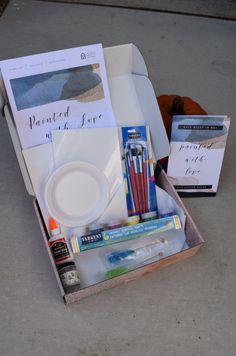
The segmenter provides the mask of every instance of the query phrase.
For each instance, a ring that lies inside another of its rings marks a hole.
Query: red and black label
[[[65,238],[60,238],[60,239],[50,242],[49,243],[56,265],[59,262],[63,261],[71,257],[70,254]]]

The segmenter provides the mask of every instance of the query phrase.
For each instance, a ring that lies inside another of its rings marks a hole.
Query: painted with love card
[[[23,149],[51,142],[51,131],[57,129],[93,128],[102,127],[111,127],[115,126],[115,119],[113,115],[102,45],[100,44],[62,50],[34,55],[3,61],[0,64],[1,71],[6,91],[12,111],[20,141]]]
[[[183,115],[179,116],[173,116],[171,139],[171,152],[168,163],[167,175],[177,191],[182,196],[188,196],[215,195],[217,190],[228,134],[230,123],[230,118],[226,116],[196,116]]]

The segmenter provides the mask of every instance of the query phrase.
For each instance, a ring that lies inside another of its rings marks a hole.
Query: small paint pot
[[[128,217],[125,223],[125,225],[129,226],[138,224],[140,221],[140,217],[137,215],[132,216]]]
[[[114,220],[114,221],[109,222],[107,225],[107,229],[110,230],[119,228],[123,226],[124,225],[120,222]]]
[[[157,212],[155,211],[150,211],[152,212],[148,212],[141,215],[141,219],[143,223],[144,222],[152,220],[157,219]]]
[[[57,267],[60,279],[62,283],[65,293],[70,293],[75,291],[79,289],[80,284],[80,280],[79,276],[75,263],[72,261],[65,263],[60,265]]]

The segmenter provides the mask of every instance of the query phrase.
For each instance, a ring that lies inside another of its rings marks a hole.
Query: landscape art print
[[[22,149],[24,149],[46,143],[51,142],[51,130],[61,129],[109,127],[116,126],[112,108],[104,59],[102,44],[93,45],[40,54],[3,61],[1,67],[1,71],[6,91],[8,97],[20,142]]]

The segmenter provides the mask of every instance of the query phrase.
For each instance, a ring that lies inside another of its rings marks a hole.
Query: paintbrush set
[[[123,163],[124,176],[127,182],[127,190],[126,195],[128,212],[129,216],[136,215],[142,215],[150,212],[157,211],[157,202],[156,198],[154,174],[152,153],[151,149],[149,128],[146,126],[140,126],[136,127],[124,127],[121,129],[122,133],[123,158],[124,164]]]

